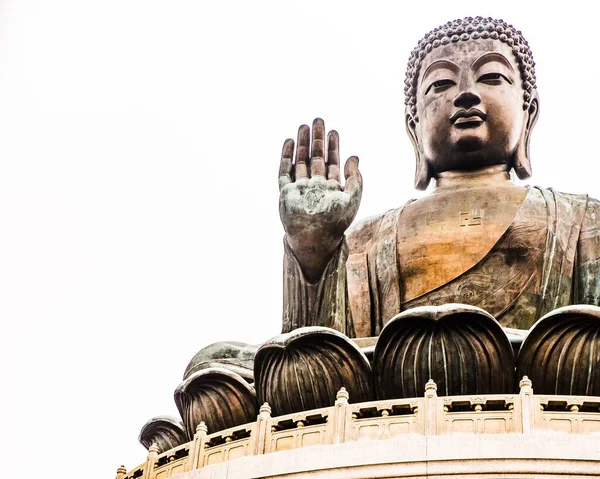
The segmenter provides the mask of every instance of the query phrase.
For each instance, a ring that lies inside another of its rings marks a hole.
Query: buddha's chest
[[[409,301],[456,278],[474,266],[486,256],[512,224],[526,196],[526,189],[513,187],[504,189],[485,189],[456,191],[432,195],[407,205],[401,214],[398,227],[398,257],[403,288],[403,302]]]

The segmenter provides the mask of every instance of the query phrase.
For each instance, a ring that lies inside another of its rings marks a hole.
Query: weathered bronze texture
[[[306,327],[275,337],[261,346],[256,354],[254,370],[256,391],[259,403],[268,402],[275,414],[285,414],[324,407],[333,402],[340,388],[345,387],[349,394],[358,401],[366,401],[374,399],[370,366],[368,360],[356,345],[342,334],[332,329],[319,327]]]
[[[555,308],[573,304],[600,304],[600,229],[599,202],[584,195],[565,194],[549,189],[516,186],[509,177],[513,169],[522,180],[531,174],[529,139],[538,117],[539,105],[532,54],[521,33],[501,20],[470,18],[450,22],[426,35],[410,57],[406,83],[406,126],[416,154],[415,185],[424,190],[433,178],[435,186],[428,196],[355,224],[343,232],[356,213],[362,190],[362,180],[355,156],[346,161],[346,186],[339,183],[339,134],[332,132],[326,138],[323,120],[316,119],[312,128],[301,126],[294,158],[294,140],[284,142],[280,171],[280,213],[285,232],[283,332],[311,324],[334,328],[352,337],[377,336],[392,316],[416,306],[462,303],[480,307],[492,314],[504,327],[526,329]]]
[[[158,448],[159,454],[176,447],[188,441],[182,422],[178,419],[168,416],[157,416],[148,421],[142,428],[139,435],[139,442],[148,450],[154,443]]]
[[[527,374],[535,385],[536,394],[584,395],[589,396],[600,395],[600,308],[592,306],[568,306],[556,310],[543,317],[532,327],[519,352],[517,367],[517,377]]]
[[[249,422],[255,419],[258,412],[258,408],[254,388],[244,379],[239,375],[225,368],[213,367],[197,371],[185,379],[177,388],[174,394],[175,402],[183,421],[188,440],[192,439],[199,423],[203,420],[209,431],[218,431]]]
[[[391,319],[382,331],[375,348],[373,366],[377,394],[380,399],[405,398],[415,397],[425,386],[428,380],[432,379],[436,382],[439,394],[444,396],[507,393],[512,392],[514,385],[514,358],[511,344],[499,323],[488,313],[479,308],[457,304],[450,304],[442,306],[419,307],[403,312]]]

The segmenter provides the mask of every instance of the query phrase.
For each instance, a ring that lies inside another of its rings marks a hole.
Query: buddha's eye
[[[449,79],[442,79],[434,82],[430,84],[425,93],[426,96],[432,88],[435,88],[437,92],[438,91],[442,91],[450,87],[451,86],[455,85],[455,82]]]
[[[478,82],[480,82],[491,85],[498,85],[505,81],[510,84],[512,83],[505,75],[495,72],[497,73],[489,73],[481,75],[478,79]]]

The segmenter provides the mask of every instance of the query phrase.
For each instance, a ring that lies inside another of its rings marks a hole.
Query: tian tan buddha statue
[[[406,126],[416,157],[415,187],[424,190],[434,181],[430,195],[353,224],[361,200],[362,180],[357,157],[349,157],[344,166],[345,185],[341,183],[338,132],[326,132],[323,120],[299,127],[297,140],[284,141],[279,176],[281,218],[285,232],[283,333],[258,347],[233,342],[208,345],[193,358],[174,396],[184,423],[158,417],[146,424],[139,437],[144,444],[160,442],[163,449],[192,438],[201,419],[213,432],[256,420],[258,405],[268,401],[275,415],[330,406],[343,385],[353,402],[420,396],[428,379],[436,381],[439,395],[513,393],[520,378],[528,374],[536,391],[543,394],[600,395],[600,202],[585,195],[564,194],[550,189],[517,186],[510,180],[511,170],[522,180],[531,176],[529,141],[540,111],[532,53],[521,33],[501,20],[471,17],[447,23],[426,35],[411,54],[405,80]],[[520,334],[519,341],[509,341],[510,334]]]
[[[322,119],[300,127],[294,156],[294,140],[284,142],[280,172],[280,213],[285,232],[284,300],[283,331],[310,325],[324,325],[354,337],[376,336],[394,314],[417,306],[462,303],[484,308],[505,327],[526,329],[551,310],[571,304],[598,304],[600,299],[600,238],[598,201],[583,195],[564,194],[550,189],[516,186],[509,177],[512,169],[521,180],[531,177],[529,140],[540,111],[532,53],[521,33],[501,21],[470,18],[446,24],[425,36],[411,54],[405,80],[406,126],[416,157],[415,187],[424,191],[433,180],[434,188],[428,196],[351,225],[361,201],[362,183],[357,157],[350,157],[344,166],[345,186],[341,185],[338,132],[332,131],[326,136]]]

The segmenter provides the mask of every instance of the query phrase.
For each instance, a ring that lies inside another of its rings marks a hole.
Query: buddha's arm
[[[284,237],[284,273],[282,329],[284,333],[303,326],[323,326],[333,328],[351,337],[360,337],[372,335],[369,300],[369,288],[366,255],[367,249],[376,236],[382,216],[378,216],[361,221],[351,227],[327,264],[319,280],[315,282],[310,282]]]
[[[362,193],[362,177],[358,169],[358,157],[351,156],[344,165],[344,184],[340,183],[339,136],[335,130],[326,135],[323,119],[315,119],[312,130],[306,125],[300,126],[296,147],[293,139],[286,140],[283,145],[279,175],[280,196],[279,201],[280,216],[285,234],[283,331],[287,332],[302,326],[325,326],[333,328],[350,336],[354,335],[351,322],[348,318],[346,303],[347,297],[345,267],[348,255],[344,234],[352,222],[358,210]]]
[[[284,268],[282,332],[288,332],[300,327],[309,326],[323,326],[335,329],[351,337],[355,336],[346,306],[346,272],[345,267],[348,254],[348,249],[345,240],[340,244],[327,264],[319,280],[315,282],[311,282],[307,279],[286,238],[284,238]]]
[[[573,300],[574,304],[588,304],[600,306],[600,201],[590,198],[588,201],[577,247],[577,258],[575,284],[575,292]]]

